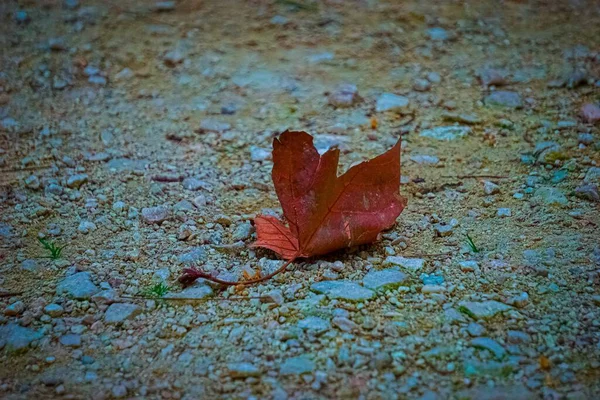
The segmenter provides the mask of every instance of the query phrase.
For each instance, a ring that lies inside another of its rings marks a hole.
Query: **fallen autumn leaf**
[[[280,272],[296,259],[321,255],[344,248],[370,243],[376,240],[381,231],[391,227],[406,205],[406,200],[399,194],[400,178],[400,140],[394,147],[383,154],[354,166],[342,175],[337,175],[339,152],[337,148],[331,149],[321,156],[313,144],[313,136],[301,131],[285,131],[273,143],[273,164],[272,176],[276,192],[288,225],[273,216],[257,216],[255,220],[257,239],[253,246],[272,250],[288,261],[274,273],[256,279],[237,282],[222,281],[194,268],[187,268],[179,281],[189,283],[200,277],[228,285],[249,284],[266,280]]]

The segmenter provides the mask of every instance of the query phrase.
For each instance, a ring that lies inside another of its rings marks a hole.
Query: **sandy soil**
[[[600,7],[597,2],[485,1],[480,2],[304,1],[102,1],[6,1],[0,3],[0,311],[0,397],[6,398],[365,399],[592,399],[600,397],[600,225],[598,187],[600,180]],[[394,227],[375,244],[299,262],[269,282],[245,288],[224,288],[203,282],[184,290],[176,280],[187,263],[235,280],[258,270],[267,274],[282,263],[273,252],[249,248],[255,237],[251,221],[259,213],[281,213],[270,175],[272,139],[287,128],[311,132],[320,151],[336,145],[342,150],[341,169],[381,153],[402,138],[402,193],[409,203]],[[51,260],[38,238],[64,248],[59,259]],[[341,298],[317,283],[344,284]],[[386,282],[379,270],[394,271]],[[467,233],[479,251],[467,244]]]

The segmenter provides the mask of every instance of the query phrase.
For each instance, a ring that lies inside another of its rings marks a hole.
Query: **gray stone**
[[[63,307],[57,304],[51,303],[53,304],[49,304],[44,307],[44,312],[50,316],[51,317],[56,318],[62,316],[62,315],[64,311]]]
[[[496,341],[490,338],[486,337],[480,337],[471,340],[470,345],[474,347],[487,350],[491,352],[498,360],[502,360],[506,354],[506,350]]]
[[[546,162],[550,163],[553,162],[549,156],[556,153],[561,152],[561,147],[559,143],[552,141],[537,142],[534,150],[534,154],[539,161]],[[530,177],[539,181],[541,181],[541,177],[533,175]]]
[[[96,224],[90,221],[86,220],[81,220],[77,228],[80,233],[87,234],[96,230],[97,228]]]
[[[59,338],[59,342],[64,346],[69,347],[80,347],[81,345],[81,336],[78,334],[68,334],[64,335]]]
[[[165,64],[166,65],[170,67],[174,67],[182,63],[185,57],[185,56],[181,50],[177,49],[172,49],[174,50],[167,51],[163,56],[163,60]]]
[[[314,362],[306,356],[299,356],[286,359],[282,364],[280,368],[280,375],[300,375],[313,372],[315,368]]]
[[[330,149],[334,147],[338,148],[342,151],[347,148],[348,138],[341,136],[337,135],[321,134],[315,134],[314,137],[314,145],[319,153],[319,154],[323,154]]]
[[[598,186],[594,184],[585,184],[581,185],[575,189],[575,195],[580,198],[587,200],[596,202],[600,202],[600,195],[598,190]]]
[[[125,385],[121,384],[116,384],[118,385],[114,385],[111,389],[111,393],[114,398],[123,398],[127,396],[127,388]]]
[[[312,64],[316,64],[325,63],[329,61],[331,61],[335,59],[335,54],[331,52],[323,52],[319,53],[310,55],[307,57],[307,61]]]
[[[19,128],[19,123],[14,119],[9,117],[7,117],[0,120],[0,128],[7,131],[15,131]]]
[[[117,81],[123,81],[128,80],[134,77],[136,75],[135,74],[131,69],[126,67],[127,68],[124,68],[114,76],[114,80]]]
[[[268,160],[272,158],[271,151],[271,150],[266,148],[255,146],[251,146],[250,149],[250,157],[252,161],[263,161]]]
[[[454,308],[450,308],[444,311],[444,321],[449,324],[461,324],[467,322],[467,320],[464,315]]]
[[[506,303],[512,306],[519,308],[523,308],[528,305],[530,301],[529,296],[527,292],[521,292],[520,294],[512,297],[506,300]]]
[[[584,178],[584,182],[589,183],[595,183],[600,184],[600,167],[590,167],[586,173],[585,177]]]
[[[481,336],[485,331],[485,327],[480,324],[473,322],[471,322],[467,327],[467,332],[468,332],[470,336],[477,337]]]
[[[479,266],[477,262],[472,260],[469,260],[465,261],[458,262],[460,267],[463,272],[479,272],[480,270]]]
[[[416,91],[424,92],[430,90],[431,86],[431,84],[429,80],[418,78],[420,79],[415,79],[414,83],[413,84],[413,89]]]
[[[113,169],[117,171],[143,171],[150,162],[151,161],[143,159],[139,160],[135,160],[124,158],[117,158],[110,160],[107,164],[108,169]]]
[[[32,259],[26,259],[21,262],[21,269],[31,272],[35,272],[38,270],[39,266],[36,260]]]
[[[532,199],[535,202],[541,203],[547,205],[554,205],[552,206],[560,205],[564,205],[568,204],[568,200],[561,190],[557,188],[553,187],[541,187],[536,190]]]
[[[210,186],[204,181],[191,177],[189,178],[185,178],[182,182],[183,187],[188,190],[196,191],[201,189],[208,190],[210,189]]]
[[[112,289],[108,289],[102,291],[95,294],[91,297],[92,301],[97,304],[103,304],[108,305],[114,303],[117,298],[118,297],[116,292]]]
[[[468,314],[473,316],[478,319],[489,319],[501,313],[512,309],[512,307],[502,303],[492,300],[487,301],[479,302],[462,301],[459,304],[460,307],[464,307],[470,313]]]
[[[425,264],[425,260],[417,258],[406,258],[399,256],[388,256],[384,261],[383,265],[395,265],[410,271],[415,272],[423,268]]]
[[[421,289],[421,293],[426,294],[437,294],[442,293],[446,291],[446,289],[444,286],[435,284],[424,284]]]
[[[213,291],[210,286],[197,280],[194,284],[184,289],[180,292],[174,293],[168,293],[163,297],[168,299],[171,298],[175,299],[179,298],[184,299],[184,298],[195,299],[202,299],[210,297],[213,295]]]
[[[508,217],[512,216],[512,213],[510,208],[499,208],[497,211],[497,216],[500,217]]]
[[[237,363],[233,363],[227,364],[228,374],[233,378],[240,378],[257,377],[261,375],[261,372],[259,368],[252,364],[247,362],[241,362]]]
[[[347,107],[351,107],[357,103],[361,100],[356,85],[352,84],[344,83],[346,84],[341,84],[337,87],[329,94],[328,99],[329,104],[335,107],[340,108]]]
[[[270,23],[274,25],[284,25],[288,23],[289,22],[288,18],[285,17],[280,15],[275,15],[275,16],[271,18]]]
[[[334,317],[332,320],[333,325],[334,325],[339,329],[345,332],[350,332],[359,330],[359,326],[348,318],[341,316],[337,316],[339,317]]]
[[[91,296],[99,292],[100,290],[91,280],[91,273],[86,271],[87,272],[82,272],[76,273],[67,277],[58,283],[56,290],[57,295],[66,295],[69,297],[80,300],[89,300]]]
[[[434,27],[427,29],[426,33],[430,40],[435,41],[445,41],[450,39],[451,37],[447,30],[441,27]]]
[[[241,240],[245,240],[249,238],[250,238],[254,228],[250,222],[245,222],[238,225],[232,235],[232,239],[236,241]]]
[[[106,77],[98,75],[93,75],[95,76],[91,76],[88,78],[88,82],[93,84],[101,86],[105,86],[107,84],[107,80]]]
[[[39,189],[40,187],[40,182],[38,177],[34,175],[31,175],[24,180],[25,185],[29,188],[35,190]]]
[[[78,188],[88,181],[88,175],[86,174],[75,174],[77,175],[72,175],[68,177],[66,182],[66,186],[70,188]]]
[[[242,87],[249,87],[249,88],[261,91],[273,92],[292,91],[298,88],[298,82],[294,79],[277,72],[264,69],[239,74],[232,77],[232,82],[236,85]]]
[[[492,182],[488,181],[484,181],[484,187],[483,185],[484,193],[488,195],[496,194],[500,192],[500,190],[499,186]]]
[[[479,70],[477,74],[480,81],[483,86],[502,86],[508,84],[507,77],[508,74],[504,71],[499,70],[490,68],[486,68]]]
[[[324,281],[312,284],[310,289],[320,294],[324,294],[331,299],[339,299],[358,302],[367,300],[372,298],[375,296],[375,292],[362,286],[355,282],[349,281]]]
[[[471,132],[471,128],[466,126],[442,126],[424,130],[420,134],[420,136],[442,141],[450,141],[458,139],[463,137],[467,135]]]
[[[363,279],[363,285],[368,288],[374,290],[380,290],[395,289],[403,283],[408,279],[407,275],[394,268],[384,269],[385,270],[373,271],[369,272]]]
[[[436,72],[429,72],[426,77],[429,82],[434,83],[440,83],[442,79],[440,74]]]
[[[169,268],[165,267],[166,268],[161,268],[155,271],[152,275],[152,281],[154,282],[161,283],[167,282],[170,276],[170,272]]]
[[[388,111],[397,112],[403,112],[408,110],[409,103],[409,99],[407,97],[398,95],[391,93],[383,93],[377,98],[376,105],[376,112],[384,112]]]
[[[485,104],[489,106],[496,106],[510,108],[518,109],[523,107],[523,102],[521,97],[519,93],[510,91],[497,91],[493,92],[485,98]]]
[[[263,257],[259,261],[258,265],[260,268],[262,276],[263,275],[267,275],[272,273],[279,269],[284,263],[284,261],[280,260],[271,260]]]
[[[418,164],[433,165],[439,163],[439,158],[435,156],[427,155],[412,155],[414,156],[410,156],[410,159]]]
[[[176,212],[185,211],[189,211],[194,210],[194,206],[190,201],[186,200],[181,200],[173,206],[173,210]]]
[[[12,226],[2,222],[0,222],[0,237],[7,238],[9,238],[13,236],[13,230]]]
[[[161,206],[154,207],[142,208],[141,214],[144,221],[149,224],[160,223],[167,219],[169,215],[169,211],[165,206]]]
[[[126,207],[126,204],[122,201],[115,201],[112,206],[112,210],[118,213],[120,213],[124,211]]]
[[[475,115],[461,113],[445,112],[441,116],[446,120],[452,122],[456,122],[469,125],[478,124],[482,122],[481,118]]]
[[[319,334],[323,333],[331,328],[330,322],[322,318],[315,316],[310,316],[301,320],[297,324],[299,328],[308,330],[312,330]]]
[[[424,285],[442,285],[445,281],[443,276],[442,275],[432,274],[421,274],[421,279]]]
[[[200,261],[205,260],[207,256],[206,251],[204,247],[195,247],[188,252],[183,254],[178,257],[178,262],[182,264],[195,264]]]
[[[60,37],[55,37],[57,38],[50,38],[48,41],[48,48],[53,51],[65,51],[67,48],[64,38]]]
[[[7,306],[4,311],[4,314],[8,316],[17,316],[21,314],[25,309],[25,304],[21,301],[17,301]]]
[[[18,10],[20,11],[16,11],[13,15],[13,19],[16,20],[14,21],[20,24],[24,24],[30,22],[30,18],[27,12],[23,10]]]
[[[435,232],[437,236],[442,237],[446,237],[452,235],[455,226],[450,224],[444,224],[438,223],[433,226]]]
[[[273,289],[265,294],[266,298],[267,296],[268,298],[267,302],[271,302],[280,305],[284,303],[285,299],[284,299],[282,291],[278,289]]]
[[[104,318],[105,323],[110,324],[115,324],[123,322],[123,321],[132,319],[141,313],[142,309],[137,305],[129,303],[112,303],[108,308],[105,313]]]
[[[4,345],[5,350],[9,353],[16,353],[25,351],[33,341],[41,339],[43,335],[42,331],[36,331],[26,328],[14,323],[10,323],[6,325],[0,326],[0,349]]]
[[[579,133],[578,136],[578,142],[585,145],[589,145],[593,143],[594,141],[594,135],[593,135],[589,133]]]
[[[45,187],[44,191],[46,195],[61,195],[64,191],[63,187],[55,183],[50,183]]]
[[[531,338],[527,333],[520,331],[512,330],[508,330],[507,333],[507,340],[509,343],[516,344],[522,344],[529,343],[531,342]]]
[[[174,11],[176,7],[176,2],[174,1],[157,1],[152,7],[152,11],[157,12],[167,12]]]
[[[594,124],[600,121],[600,107],[594,104],[589,103],[583,105],[581,111],[582,116],[584,120],[584,121],[589,123]]]

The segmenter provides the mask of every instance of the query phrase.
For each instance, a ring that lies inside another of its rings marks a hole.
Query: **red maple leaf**
[[[400,178],[400,141],[391,149],[383,154],[354,166],[341,176],[337,175],[339,152],[337,148],[331,149],[321,156],[314,145],[312,136],[305,132],[286,131],[274,140],[272,176],[277,195],[282,207],[287,226],[274,216],[257,216],[255,220],[257,239],[253,246],[271,249],[288,261],[277,271],[261,278],[243,282],[229,282],[210,279],[225,284],[244,284],[255,283],[269,278],[282,271],[295,259],[325,254],[340,249],[373,242],[384,229],[391,227],[406,205],[406,200],[399,194]],[[207,278],[207,274],[193,269],[184,270],[183,281],[189,282],[194,276]]]
[[[272,177],[289,228],[273,216],[258,216],[255,220],[258,239],[253,246],[269,248],[285,259],[302,258],[325,254],[339,249],[373,242],[381,231],[392,226],[407,202],[399,195],[400,175],[400,142],[385,153],[373,159],[354,166],[341,176],[337,176],[339,149],[331,149],[321,156],[313,144],[313,138],[308,133],[285,131],[273,144],[273,166]]]

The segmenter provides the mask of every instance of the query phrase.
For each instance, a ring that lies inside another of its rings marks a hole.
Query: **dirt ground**
[[[143,399],[600,399],[600,197],[600,3],[593,1],[261,1],[129,1],[1,1],[0,6],[0,359],[0,398]],[[287,129],[308,131],[320,152],[337,145],[341,150],[341,169],[380,154],[402,139],[402,193],[409,205],[378,243],[295,263],[286,272],[259,286],[225,288],[200,281],[185,289],[176,282],[184,267],[191,264],[230,280],[272,271],[282,263],[273,252],[252,248],[254,215],[282,213],[270,177],[272,140]],[[66,246],[54,260],[39,239],[49,245]]]

